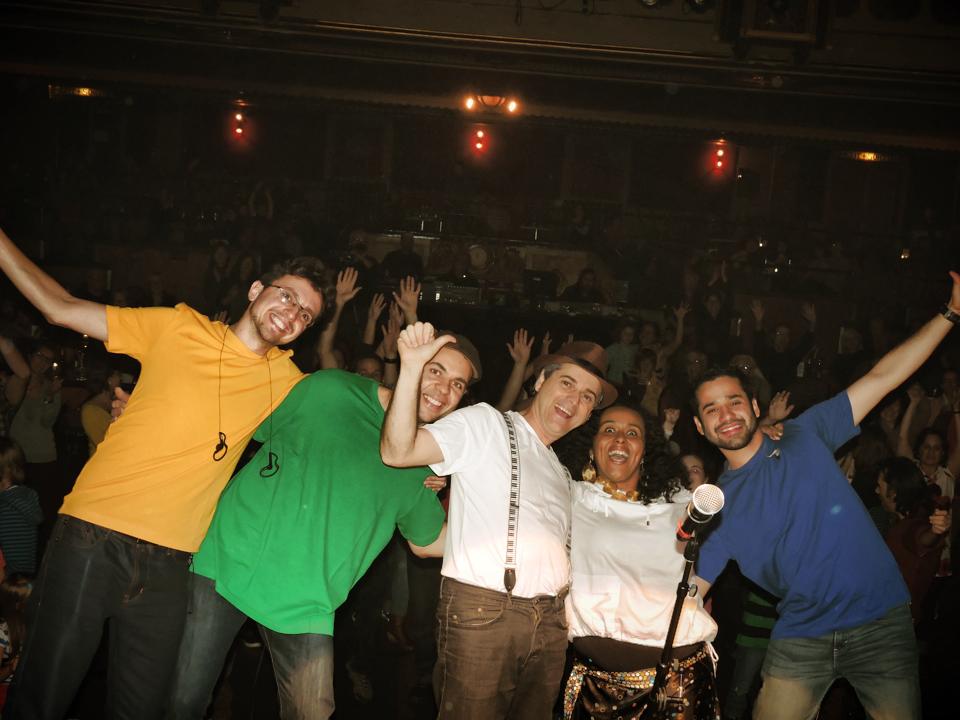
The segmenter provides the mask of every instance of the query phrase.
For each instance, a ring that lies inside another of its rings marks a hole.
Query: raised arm
[[[690,306],[682,302],[678,307],[673,309],[673,311],[676,321],[676,331],[673,340],[667,345],[661,348],[661,352],[665,358],[669,358],[679,348],[683,341],[685,316],[690,312]]]
[[[417,282],[414,277],[409,276],[400,281],[399,294],[394,292],[393,297],[398,306],[402,309],[407,325],[416,324],[418,319],[417,315],[418,303],[421,290],[421,284]]]
[[[8,380],[4,388],[5,397],[10,406],[17,407],[23,398],[30,375],[30,367],[12,340],[6,337],[0,336],[0,353],[13,374]]]
[[[22,253],[4,232],[0,229],[0,267],[18,289],[43,315],[49,323],[71,329],[102,341],[107,341],[106,309],[104,305],[75,297]]]
[[[924,392],[922,388],[918,383],[914,383],[909,387],[907,392],[909,400],[900,423],[898,431],[898,439],[896,455],[910,459],[914,459],[914,455],[909,436],[910,434],[910,428],[917,409],[924,396]]]
[[[397,382],[399,370],[398,342],[399,334],[402,329],[402,312],[391,302],[387,325],[381,326],[382,332],[382,341],[379,349],[384,363],[383,384],[388,387],[394,388]]]
[[[326,327],[322,331],[318,340],[317,350],[320,358],[322,369],[337,368],[337,361],[333,351],[335,337],[338,329],[339,321],[346,303],[353,299],[360,290],[356,285],[358,274],[355,268],[349,267],[339,273],[337,278],[335,304],[334,312]]]
[[[382,312],[385,306],[384,296],[380,293],[374,294],[368,307],[367,318],[362,339],[363,343],[372,347],[375,339],[377,323]]]
[[[929,357],[937,346],[953,327],[954,323],[941,314],[937,314],[912,336],[888,353],[864,376],[852,384],[847,390],[853,413],[854,424],[859,424],[862,420],[880,401],[884,396],[896,388],[915,372]],[[960,314],[960,274],[950,271],[953,283],[950,300],[947,305],[950,312]]]
[[[525,329],[521,328],[515,331],[512,343],[507,343],[507,350],[514,362],[512,370],[504,387],[499,401],[496,406],[499,411],[504,412],[513,409],[521,390],[526,374],[532,348],[535,338],[529,335]]]
[[[398,351],[401,361],[398,381],[385,417],[380,444],[381,456],[385,464],[395,467],[412,467],[439,463],[444,459],[442,451],[430,432],[418,426],[418,411],[421,377],[425,366],[444,345],[453,340],[449,334],[436,339],[432,324],[419,322],[402,330],[398,340]]]

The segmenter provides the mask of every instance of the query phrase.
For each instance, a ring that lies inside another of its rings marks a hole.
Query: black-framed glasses
[[[306,308],[302,304],[296,296],[290,289],[277,285],[269,284],[267,286],[278,290],[281,304],[286,307],[297,307],[299,310],[299,317],[305,326],[310,326],[314,321],[314,315]]]

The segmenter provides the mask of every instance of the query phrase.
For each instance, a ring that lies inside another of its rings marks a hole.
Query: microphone
[[[695,489],[691,500],[687,506],[685,515],[678,524],[676,535],[677,539],[682,542],[690,540],[698,530],[702,529],[724,506],[724,496],[722,491],[718,486],[710,484],[703,484]]]

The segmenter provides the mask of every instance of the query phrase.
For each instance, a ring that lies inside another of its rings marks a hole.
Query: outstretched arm
[[[71,329],[102,341],[107,341],[106,309],[104,305],[75,297],[29,259],[18,249],[4,232],[0,229],[0,267],[18,289],[43,315],[48,322]]]
[[[12,340],[6,337],[0,336],[0,354],[14,374],[7,380],[4,390],[6,400],[10,406],[17,407],[23,399],[30,374],[30,367]]]
[[[681,345],[683,341],[684,331],[684,323],[686,315],[690,312],[690,308],[686,303],[681,303],[678,307],[673,310],[676,321],[676,330],[675,335],[672,341],[661,349],[661,353],[667,358],[671,356]]]
[[[884,396],[896,388],[915,372],[929,357],[937,346],[953,327],[953,323],[942,315],[938,314],[924,325],[919,331],[888,353],[864,376],[852,384],[847,390],[853,413],[854,424],[859,424],[866,415],[877,405]],[[953,284],[948,307],[953,313],[960,314],[960,274],[950,271]]]
[[[436,339],[433,325],[418,322],[401,331],[398,341],[398,352],[401,360],[399,376],[383,425],[380,446],[382,459],[385,464],[395,467],[410,467],[435,464],[445,460],[442,451],[430,432],[418,426],[418,410],[421,376],[426,365],[442,347],[453,340],[449,334]]]

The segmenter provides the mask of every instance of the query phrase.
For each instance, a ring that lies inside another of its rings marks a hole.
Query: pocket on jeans
[[[451,608],[449,616],[449,624],[462,628],[483,627],[488,626],[496,621],[502,616],[504,609],[504,601],[478,601],[466,607]]]

